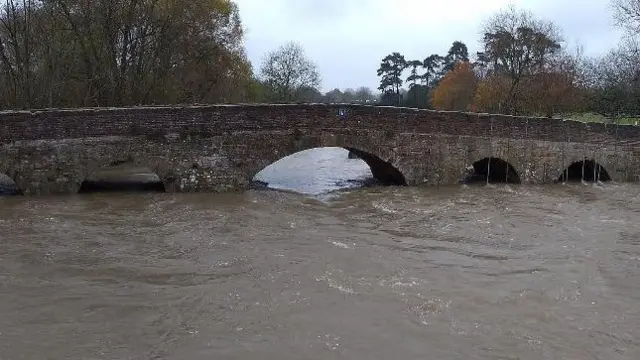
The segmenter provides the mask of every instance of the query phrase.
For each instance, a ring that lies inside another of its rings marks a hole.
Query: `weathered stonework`
[[[163,180],[166,190],[176,192],[241,190],[247,188],[255,174],[273,162],[299,151],[316,147],[339,146],[357,151],[379,176],[392,176],[390,165],[399,171],[408,185],[456,184],[467,166],[482,158],[497,157],[509,162],[516,170],[523,183],[535,184],[553,182],[572,163],[587,158],[595,159],[615,181],[637,181],[640,175],[640,127],[596,124],[551,119],[352,105],[305,104],[301,105],[224,105],[169,107],[111,108],[0,112],[0,172],[9,175],[26,194],[76,193],[83,180],[110,164],[126,161],[149,167]]]

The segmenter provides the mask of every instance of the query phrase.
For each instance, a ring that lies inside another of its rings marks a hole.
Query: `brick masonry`
[[[273,162],[299,151],[316,147],[336,146],[354,149],[367,155],[367,163],[381,175],[391,166],[399,171],[409,185],[442,185],[458,183],[466,166],[487,157],[498,157],[508,162],[515,168],[523,183],[536,184],[553,182],[572,163],[587,157],[600,163],[615,181],[637,181],[640,175],[640,127],[598,124],[542,118],[532,118],[386,107],[332,104],[266,105],[223,105],[84,109],[0,112],[0,172],[10,176],[25,194],[75,193],[85,179],[113,163],[127,161],[150,168],[162,179],[168,191],[182,192],[205,191],[219,192],[246,189],[254,175]]]

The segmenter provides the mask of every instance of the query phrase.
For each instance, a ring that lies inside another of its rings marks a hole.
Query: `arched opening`
[[[0,196],[18,196],[23,195],[23,192],[13,179],[4,173],[0,173]]]
[[[129,161],[116,161],[87,178],[83,181],[78,192],[79,194],[114,192],[165,192],[165,187],[159,176],[149,169],[144,167],[137,166]]]
[[[485,158],[477,161],[467,168],[464,176],[462,182],[466,184],[475,183],[512,183],[517,184],[521,183],[520,177],[514,167],[507,162],[499,158]]]
[[[580,181],[595,182],[600,181],[602,182],[611,181],[611,178],[606,169],[594,160],[585,158],[585,160],[574,162],[559,175],[558,182],[582,182]]]
[[[310,194],[320,194],[347,188],[374,186],[398,186],[407,185],[405,178],[394,166],[374,155],[354,148],[324,147],[305,150],[285,157],[269,165],[256,174],[253,179],[253,188],[268,188]]]

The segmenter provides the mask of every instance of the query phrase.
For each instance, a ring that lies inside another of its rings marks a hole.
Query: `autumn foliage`
[[[455,65],[454,69],[445,74],[439,84],[435,89],[433,93],[432,104],[437,110],[449,110],[466,111],[471,110],[475,94],[478,81],[477,77],[471,65],[468,61],[466,62],[459,62]]]
[[[549,116],[579,110],[584,105],[585,97],[585,92],[580,86],[577,80],[577,76],[569,68],[559,66],[548,68],[522,78],[515,86],[511,78],[503,74],[491,74],[480,81],[477,87],[472,110],[477,112],[500,113],[510,113],[522,115]]]
[[[474,104],[472,110],[476,112],[497,113],[501,112],[503,103],[506,98],[509,91],[510,84],[510,80],[508,77],[500,75],[490,75],[480,81],[477,87],[474,99]]]

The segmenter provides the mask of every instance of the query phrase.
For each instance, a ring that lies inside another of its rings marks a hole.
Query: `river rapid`
[[[268,168],[257,177],[275,187],[301,193],[256,190],[238,194],[176,194],[150,193],[0,198],[0,359],[521,359],[640,359],[640,186],[635,184],[483,185],[418,188],[406,187],[364,188],[330,192],[367,178],[367,167],[357,159],[346,159],[346,151],[333,150],[313,155],[303,154],[285,166]]]

